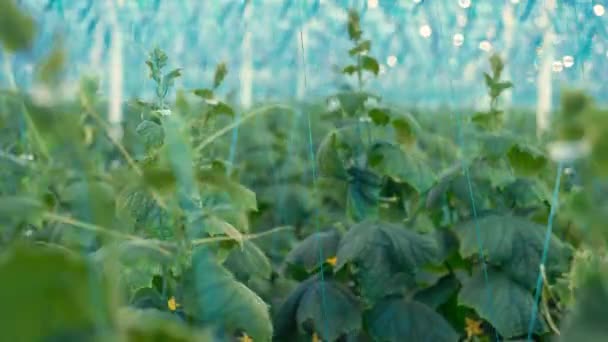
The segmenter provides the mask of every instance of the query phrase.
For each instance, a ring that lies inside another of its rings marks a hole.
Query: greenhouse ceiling
[[[147,91],[145,57],[153,47],[158,46],[168,52],[171,61],[184,70],[181,87],[197,87],[201,79],[210,77],[217,63],[224,60],[231,71],[223,91],[235,94],[242,93],[243,82],[248,82],[251,95],[242,100],[246,104],[255,100],[326,95],[337,87],[343,79],[335,70],[347,57],[349,43],[344,24],[349,7],[358,9],[362,18],[362,26],[372,43],[371,53],[381,61],[380,76],[369,84],[388,99],[420,104],[457,103],[464,106],[475,106],[484,92],[482,72],[487,66],[488,54],[499,51],[507,61],[507,77],[516,85],[510,99],[514,105],[530,105],[536,102],[539,88],[551,88],[554,101],[564,84],[582,87],[601,100],[607,89],[604,80],[608,72],[608,50],[605,0],[319,0],[293,1],[267,0],[103,0],[20,0],[20,5],[28,9],[37,22],[38,39],[30,52],[1,57],[11,65],[16,83],[23,87],[30,86],[32,66],[48,53],[52,42],[61,42],[68,52],[70,64],[67,77],[77,78],[84,73],[95,73],[103,79],[118,61],[109,57],[113,49],[118,48],[125,95],[140,96]]]

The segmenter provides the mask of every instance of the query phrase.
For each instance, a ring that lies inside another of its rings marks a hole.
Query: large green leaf
[[[127,342],[142,342],[153,341],[176,342],[203,342],[213,340],[210,332],[193,330],[180,320],[177,316],[167,313],[158,311],[153,309],[141,310],[126,308],[120,311],[118,315],[121,328],[125,335],[124,337]]]
[[[0,299],[3,304],[0,313],[0,328],[2,332],[2,339],[8,341],[39,341],[76,332],[92,337],[96,326],[109,324],[111,317],[110,309],[106,304],[108,299],[104,284],[96,270],[88,267],[85,260],[61,248],[26,245],[18,245],[4,251],[0,263]]]
[[[527,334],[532,317],[534,302],[531,292],[514,281],[504,273],[494,270],[488,270],[488,276],[487,283],[482,270],[476,269],[472,277],[465,281],[459,295],[459,303],[474,309],[483,318],[495,327],[499,334],[506,338],[518,337]],[[539,312],[534,332],[541,334],[548,330]]]
[[[334,281],[328,280],[321,280],[317,277],[313,277],[299,285],[286,300],[275,317],[275,325],[276,329],[275,340],[280,341],[292,340],[298,333],[317,334],[323,341],[335,341],[340,337],[360,330],[362,321],[361,309],[356,297],[346,288]]]
[[[44,212],[44,204],[38,199],[28,196],[20,195],[22,196],[0,196],[0,221],[4,223],[9,222],[17,223],[30,222],[35,222],[39,220]]]
[[[340,238],[340,233],[336,230],[329,230],[331,231],[317,232],[310,235],[306,238],[298,243],[285,257],[285,261],[287,264],[296,266],[302,268],[307,271],[310,271],[320,266],[328,258],[336,255]]]
[[[192,256],[192,268],[186,272],[184,282],[184,292],[183,297],[188,299],[183,302],[183,310],[194,317],[196,321],[205,324],[209,324],[219,329],[224,329],[229,333],[245,332],[256,341],[269,341],[272,336],[272,325],[266,303],[247,287],[234,279],[233,275],[217,262],[208,249],[198,248]]]
[[[456,230],[461,240],[460,249],[461,254],[464,258],[479,254],[479,244],[483,249],[484,257],[492,264],[499,265],[515,280],[528,289],[534,289],[539,272],[544,245],[546,227],[530,221],[524,218],[510,215],[496,215],[492,214],[475,220],[462,223]],[[557,275],[567,270],[568,262],[571,256],[570,248],[552,235],[550,242],[545,267],[549,275]],[[477,236],[477,227],[479,231]]]
[[[340,269],[348,263],[355,267],[358,280],[363,294],[369,299],[377,299],[389,294],[401,293],[414,284],[417,273],[421,267],[436,260],[439,253],[437,241],[432,236],[419,234],[399,225],[374,221],[365,221],[354,226],[345,234],[340,243],[338,251],[336,269]],[[384,286],[376,286],[380,282]]]
[[[368,159],[373,170],[382,175],[388,176],[397,181],[409,184],[417,191],[421,193],[429,190],[436,180],[435,174],[422,156],[418,153],[411,151],[407,153],[396,145],[384,142],[380,142],[371,146],[368,152]]]
[[[407,301],[401,298],[388,298],[377,303],[366,315],[366,321],[369,328],[369,332],[375,340],[380,341],[392,342],[403,341],[419,341],[438,342],[459,341],[459,336],[444,318],[430,308],[423,304],[415,301]]]
[[[35,36],[35,23],[32,17],[28,15],[17,6],[14,0],[0,0],[0,7],[3,11],[0,11],[0,41],[5,48],[10,51],[24,50],[30,48]]]
[[[164,132],[162,126],[152,121],[148,120],[144,120],[136,127],[136,131],[143,141],[143,142],[147,149],[152,149],[161,147],[164,141]]]
[[[265,279],[269,279],[272,272],[272,267],[269,260],[262,250],[254,243],[250,241],[244,241],[242,246],[236,246],[230,253],[224,262],[224,266],[234,274],[236,278],[242,281],[246,281],[255,276]]]
[[[377,218],[378,214],[378,205],[382,183],[382,179],[377,175],[371,171],[354,167],[350,167],[348,171],[349,176],[347,196],[347,212],[350,218],[357,222],[367,219]]]

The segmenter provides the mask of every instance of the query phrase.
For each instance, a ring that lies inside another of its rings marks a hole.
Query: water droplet
[[[595,15],[598,16],[603,16],[605,12],[605,10],[604,6],[600,4],[597,4],[593,6],[593,10]]]
[[[463,34],[459,33],[455,33],[453,37],[453,45],[458,47],[462,45],[464,41],[464,37]]]
[[[563,69],[564,65],[563,65],[562,61],[554,61],[552,65],[552,71],[558,73],[563,71]]]
[[[458,2],[460,7],[465,8],[465,9],[470,7],[471,5],[471,0],[459,0],[459,2]]]
[[[427,24],[420,26],[419,32],[422,37],[427,38],[431,36],[432,32],[432,31],[431,27]]]
[[[484,51],[487,52],[491,51],[492,49],[492,45],[489,41],[485,40],[484,40],[479,43],[479,48]]]
[[[565,68],[569,68],[573,66],[574,64],[574,60],[573,56],[567,55],[562,58],[562,61]]]

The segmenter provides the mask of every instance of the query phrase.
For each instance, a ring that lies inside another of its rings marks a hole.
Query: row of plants
[[[123,106],[124,120],[119,137],[104,113],[107,105],[95,78],[83,78],[76,97],[58,102],[64,57],[57,49],[37,69],[39,83],[47,96],[15,89],[3,90],[0,96],[0,216],[1,228],[0,293],[6,304],[0,315],[0,330],[8,341],[72,340],[271,341],[472,341],[537,339],[600,340],[604,333],[605,280],[603,187],[606,114],[580,92],[564,92],[552,133],[540,138],[524,131],[500,104],[500,95],[514,85],[502,78],[504,63],[497,54],[489,59],[489,72],[480,77],[488,91],[489,111],[470,114],[411,112],[386,102],[366,86],[366,80],[379,74],[379,63],[371,55],[372,42],[364,36],[357,13],[350,10],[346,30],[354,46],[348,52],[353,61],[341,69],[348,85],[323,102],[259,104],[247,111],[234,107],[222,97],[222,84],[229,67],[221,62],[205,87],[172,91],[182,69],[168,69],[169,57],[160,49],[152,50],[146,63],[155,86],[154,98],[131,100]],[[5,10],[22,29],[9,32],[0,26],[2,44],[7,51],[25,49],[32,38],[30,20],[7,0]],[[545,235],[550,221],[553,234]]]

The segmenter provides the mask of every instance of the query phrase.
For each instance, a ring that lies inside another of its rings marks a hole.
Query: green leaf
[[[224,79],[228,72],[228,71],[227,67],[225,63],[221,63],[216,66],[216,67],[214,75],[213,86],[214,89],[218,88],[222,83]]]
[[[16,223],[33,222],[40,220],[45,210],[44,204],[39,200],[32,197],[20,195],[22,196],[0,196],[0,221],[5,222],[12,222]]]
[[[16,5],[14,0],[0,0],[0,7],[3,11],[0,11],[0,41],[5,48],[10,51],[16,51],[29,49],[31,46],[35,37],[35,23],[32,17],[23,11]]]
[[[396,181],[409,184],[413,188],[420,194],[430,189],[434,184],[436,177],[433,171],[424,159],[422,159],[422,155],[418,154],[413,151],[406,153],[398,146],[389,143],[379,142],[369,148],[368,153],[368,160],[375,162],[370,167],[378,174],[390,177]]]
[[[485,72],[483,73],[484,77],[484,78],[487,88],[491,90],[494,86],[494,82],[495,82],[492,76],[491,76]]]
[[[144,287],[137,290],[131,298],[129,302],[131,306],[140,309],[154,309],[164,311],[167,309],[167,303],[163,299],[161,295],[155,288],[149,287]]]
[[[272,267],[269,260],[262,250],[254,243],[250,241],[244,241],[242,247],[234,247],[224,262],[224,266],[234,274],[236,278],[242,281],[246,281],[255,276],[264,279],[270,279],[272,271]]]
[[[183,308],[186,313],[193,315],[196,321],[205,324],[209,324],[217,328],[226,329],[228,333],[234,334],[243,331],[255,341],[269,341],[274,333],[266,303],[247,287],[234,279],[231,273],[219,264],[207,249],[197,248],[192,257],[192,268],[184,274],[184,298],[189,299],[183,302]]]
[[[147,150],[160,148],[163,145],[165,136],[164,135],[164,131],[161,125],[149,120],[143,120],[136,128],[136,132],[142,139]]]
[[[450,298],[453,295],[460,289],[460,283],[456,277],[452,275],[447,275],[449,276],[442,277],[435,285],[417,292],[414,297],[415,300],[427,305],[432,309],[436,309],[447,302]]]
[[[390,117],[387,110],[379,108],[374,108],[369,111],[368,115],[376,125],[383,126],[387,125],[390,121]]]
[[[375,340],[380,341],[394,342],[403,341],[435,341],[439,342],[458,341],[458,335],[445,319],[424,304],[414,301],[409,301],[399,298],[389,298],[378,302],[366,315],[366,321],[368,325],[370,334]]]
[[[491,56],[489,60],[492,72],[495,80],[499,80],[502,72],[504,68],[504,64],[500,56],[500,55],[495,53]]]
[[[296,245],[285,257],[285,263],[289,265],[293,265],[306,271],[309,272],[321,266],[327,259],[336,255],[340,236],[339,232],[335,230],[329,230],[331,231],[317,232],[310,235]]]
[[[348,13],[348,20],[347,29],[349,37],[352,41],[357,41],[361,38],[362,32],[360,26],[360,20],[359,15],[357,11],[353,9],[350,9]]]
[[[357,72],[359,69],[357,66],[353,65],[348,65],[342,69],[342,73],[345,74],[351,75]]]
[[[218,102],[215,106],[214,104],[211,114],[214,115],[226,115],[232,117],[235,115],[234,111],[231,106],[223,102]]]
[[[509,338],[526,335],[532,318],[532,312],[534,301],[532,294],[525,288],[510,279],[507,275],[495,270],[488,270],[487,284],[483,274],[480,270],[476,270],[471,278],[465,281],[459,295],[459,303],[474,309],[482,318],[486,320],[505,338]],[[538,334],[546,333],[547,328],[539,313],[535,327],[534,332]]]
[[[368,56],[362,56],[361,59],[361,65],[362,69],[366,70],[374,74],[374,75],[378,75],[380,68],[378,62],[375,58]]]
[[[371,41],[369,40],[364,40],[359,43],[353,48],[349,50],[349,55],[353,56],[363,54],[368,52],[371,48]]]
[[[105,227],[111,227],[115,214],[115,192],[111,185],[107,182],[94,180],[79,180],[67,186],[61,193],[61,199],[67,204],[74,214],[75,218],[88,222],[93,222]]]
[[[339,270],[347,264],[353,265],[357,270],[357,274],[363,295],[372,300],[384,297],[385,295],[402,293],[406,289],[413,286],[417,274],[421,267],[436,260],[439,253],[437,241],[431,236],[418,234],[399,225],[374,221],[367,221],[355,225],[345,234],[339,245],[335,269]],[[380,282],[383,286],[377,286]]]
[[[461,241],[460,248],[461,255],[466,258],[479,254],[479,245],[483,246],[483,252],[486,259],[492,264],[501,266],[506,273],[525,288],[534,289],[538,275],[541,258],[543,252],[546,227],[530,221],[524,218],[510,215],[487,215],[476,220],[463,223],[456,227],[456,231]],[[558,275],[567,270],[569,260],[571,256],[570,248],[552,235],[550,242],[545,267],[549,276]],[[475,231],[478,226],[479,232]]]
[[[207,100],[212,99],[214,98],[214,94],[212,90],[204,88],[202,89],[196,89],[192,92],[197,96]]]
[[[170,313],[157,311],[153,309],[143,310],[139,310],[128,308],[124,308],[119,311],[117,322],[120,322],[125,341],[132,342],[162,341],[173,342],[207,341],[214,340],[209,332],[193,330],[176,316]]]
[[[171,86],[174,84],[174,80],[179,77],[181,76],[181,69],[179,68],[177,68],[164,75],[163,79],[163,83],[169,86]]]
[[[257,204],[256,195],[253,191],[233,180],[224,172],[219,168],[215,166],[207,167],[199,169],[196,174],[196,178],[203,189],[207,190],[211,189],[225,193],[230,197],[233,206],[240,209],[248,211],[257,211]]]
[[[353,220],[357,222],[367,219],[377,218],[378,214],[378,205],[380,196],[380,192],[382,188],[382,178],[369,170],[352,167],[348,169],[349,177],[347,196],[347,212],[349,217]]]
[[[409,121],[403,118],[397,118],[392,121],[392,125],[395,131],[397,141],[405,146],[410,146],[414,144],[416,140],[415,133],[412,126]]]
[[[41,81],[51,86],[56,86],[59,81],[60,75],[66,65],[66,57],[65,52],[61,45],[59,45],[54,47],[50,54],[45,59],[38,67],[37,74],[37,78]]]
[[[510,163],[517,175],[524,176],[535,176],[539,174],[547,164],[547,160],[543,154],[539,151],[537,151],[531,147],[519,145],[512,146],[507,155]]]
[[[61,337],[72,332],[78,332],[82,334],[78,340],[92,340],[98,323],[109,324],[112,318],[111,311],[107,304],[109,297],[99,273],[80,257],[62,248],[25,245],[17,245],[3,251],[0,261],[0,298],[3,304],[0,310],[0,328],[2,332],[2,339],[9,341],[43,341]],[[94,298],[91,291],[96,294]]]
[[[275,317],[276,334],[275,339],[283,341],[293,340],[296,331],[310,335],[316,333],[323,341],[335,341],[339,338],[352,332],[358,332],[361,328],[362,320],[361,307],[355,296],[344,286],[334,281],[328,280],[320,280],[314,277],[299,285],[290,295],[282,305]]]

